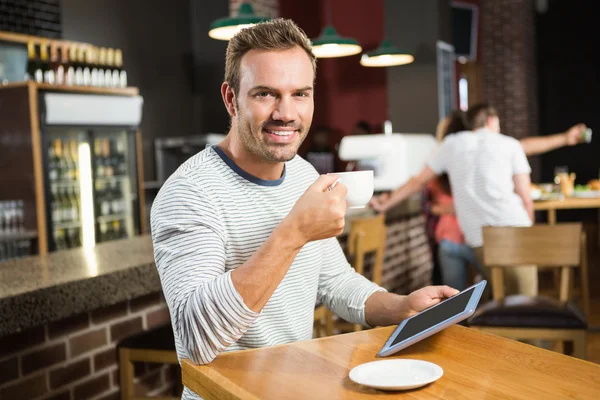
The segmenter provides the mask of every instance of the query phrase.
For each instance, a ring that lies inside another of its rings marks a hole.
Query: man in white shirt
[[[388,200],[383,203],[373,198],[372,205],[376,210],[385,211],[405,198],[422,190],[429,181],[446,172],[449,176],[453,192],[456,214],[468,245],[472,247],[481,262],[481,249],[483,245],[482,226],[530,226],[533,221],[533,205],[530,195],[530,167],[522,147],[518,140],[499,133],[499,119],[494,107],[484,104],[471,107],[467,114],[467,124],[473,127],[473,131],[465,131],[446,136],[439,149],[420,174],[393,192]],[[509,269],[505,275],[507,292],[535,295],[537,291],[537,272],[534,266]]]

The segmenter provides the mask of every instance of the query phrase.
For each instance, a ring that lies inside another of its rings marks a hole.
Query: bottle
[[[65,169],[65,176],[66,180],[70,181],[74,180],[74,174],[75,170],[74,161],[72,158],[70,149],[66,140],[64,143],[63,153],[62,151],[64,161]]]
[[[100,188],[99,194],[100,208],[100,214],[104,216],[110,215],[111,211],[111,206],[112,200],[110,191],[105,183],[101,183]]]
[[[69,48],[67,44],[64,44],[60,49],[59,63],[56,69],[56,85],[64,85],[66,80],[66,71],[68,68],[68,54]]]
[[[71,174],[74,181],[77,181],[79,178],[79,170],[78,149],[76,140],[70,140],[69,142],[69,146],[72,162],[72,170]]]
[[[105,138],[107,139],[103,139],[102,155],[104,168],[104,175],[108,177],[112,177],[114,174],[114,172],[112,168],[111,155],[110,148],[109,139]]]
[[[75,80],[75,72],[77,64],[77,47],[73,45],[69,47],[68,59],[69,57],[69,63],[66,74],[65,80],[65,84],[69,86],[75,85],[76,81]]]
[[[112,87],[113,81],[113,75],[112,71],[114,64],[114,49],[108,47],[107,52],[106,64],[105,73],[105,87],[109,87],[108,88]]]
[[[55,145],[53,142],[48,148],[48,170],[49,180],[52,182],[56,182],[58,179],[58,162],[57,157],[55,151]]]
[[[112,214],[118,215],[122,213],[122,194],[120,188],[120,183],[114,180],[111,185],[111,206]]]
[[[84,79],[83,74],[84,76],[85,58],[85,50],[86,49],[81,46],[77,49],[77,65],[75,69],[75,85],[82,86],[84,83]]]
[[[80,212],[78,198],[75,193],[75,189],[74,187],[70,187],[67,194],[69,201],[70,208],[71,212],[71,220],[74,221],[78,221],[81,219],[79,218]]]
[[[114,239],[121,239],[125,238],[121,223],[119,220],[115,220],[114,222],[113,220],[113,227],[112,232],[113,230],[113,235]]]
[[[72,214],[71,205],[66,192],[66,189],[60,188],[58,191],[60,202],[60,206],[61,220],[64,222],[72,222]]]
[[[54,185],[51,190],[51,214],[52,222],[53,224],[57,224],[62,222],[62,216],[60,208],[60,201],[58,197],[57,189]]]
[[[59,64],[58,53],[58,48],[53,42],[50,46],[50,55],[49,60],[48,67],[45,73],[44,81],[49,84],[53,85],[56,84],[56,70]]]
[[[64,229],[58,229],[54,231],[54,239],[56,246],[57,250],[63,250],[68,248],[66,240],[65,235]]]
[[[69,175],[68,166],[64,157],[63,150],[62,142],[59,138],[55,142],[55,151],[58,169],[58,180],[69,180]]]
[[[106,223],[102,222],[99,227],[100,233],[100,240],[98,241],[103,242],[109,240],[108,235],[108,228]]]
[[[118,144],[118,139],[114,138],[116,139],[109,139],[109,143],[110,153],[111,157],[110,158],[111,169],[113,173],[113,176],[117,176],[119,175],[120,165],[120,159],[119,154],[117,150]]]
[[[103,87],[107,86],[106,85],[105,75],[106,63],[106,53],[107,49],[103,47],[99,49],[98,76],[98,86]]]
[[[127,74],[123,66],[123,59],[122,52],[119,48],[115,52],[115,64],[116,68],[113,72],[113,87],[126,88],[127,86]]]
[[[99,139],[95,139],[94,142],[94,159],[95,165],[96,177],[104,177],[105,175],[104,166],[102,151],[102,141]]]
[[[96,48],[92,48],[90,49],[91,55],[91,86],[97,87],[99,86],[98,65],[98,52]]]
[[[126,176],[127,174],[127,169],[125,149],[125,142],[122,138],[118,138],[120,139],[117,139],[116,147],[116,151],[118,159],[118,171],[115,173],[121,176]]]
[[[44,40],[40,45],[40,60],[38,64],[37,68],[35,72],[35,78],[36,82],[41,83],[45,81],[45,74],[48,68],[48,56],[47,45]]]
[[[92,53],[92,49],[90,48],[85,48],[83,54],[84,58],[83,75],[83,85],[86,86],[91,86],[91,75]]]
[[[36,46],[33,41],[29,41],[27,45],[28,49],[28,55],[27,76],[26,80],[36,81],[36,72],[38,68],[38,61],[36,53]]]

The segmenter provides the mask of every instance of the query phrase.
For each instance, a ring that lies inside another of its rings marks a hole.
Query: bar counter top
[[[36,256],[0,263],[0,337],[32,327],[63,319],[76,314],[108,306],[130,299],[157,292],[161,290],[159,277],[154,263],[151,237],[146,235],[133,238],[100,244],[90,249],[76,249],[61,251],[42,256]]]

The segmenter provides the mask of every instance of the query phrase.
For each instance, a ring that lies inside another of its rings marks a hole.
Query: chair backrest
[[[375,257],[372,272],[372,280],[377,284],[381,285],[386,236],[386,227],[383,213],[373,217],[359,218],[352,220],[349,233],[348,244],[348,252],[352,260],[352,264],[355,270],[362,275],[364,275],[364,263],[365,255],[375,251]]]
[[[581,259],[581,245],[580,247],[582,229],[581,224],[571,224],[545,225],[535,225],[531,227],[483,227],[484,251],[484,261],[486,265],[506,267],[530,264],[559,267],[564,265],[579,266]]]
[[[531,227],[483,227],[483,234],[484,244],[483,248],[485,265],[492,269],[492,278],[493,296],[496,301],[504,298],[504,281],[502,268],[526,265],[540,265],[546,267],[561,269],[560,295],[560,301],[568,301],[570,296],[571,276],[571,269],[578,267],[584,269],[587,277],[587,265],[585,261],[585,235],[582,231],[582,225],[575,224],[541,225],[535,225]]]

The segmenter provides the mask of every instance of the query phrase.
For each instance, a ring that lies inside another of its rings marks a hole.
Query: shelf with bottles
[[[62,229],[81,228],[82,224],[81,221],[71,221],[69,222],[63,222],[55,223],[54,222],[53,227],[55,230]]]
[[[109,215],[105,215],[99,216],[96,219],[97,223],[107,223],[115,221],[123,221],[129,216],[126,214],[113,214]]]
[[[124,239],[128,237],[124,222],[120,220],[115,220],[108,222],[99,222],[98,225],[97,242],[104,242],[112,240]]]
[[[0,232],[0,242],[5,242],[21,240],[26,240],[37,239],[38,235],[37,231],[31,230],[21,230],[23,231],[5,232]]]
[[[128,168],[126,156],[126,145],[125,138],[121,137],[99,137],[94,140],[94,175],[97,180],[106,180],[112,182],[128,178]]]
[[[77,226],[66,226],[54,230],[53,235],[54,242],[57,250],[65,250],[67,249],[81,247],[81,228]]]
[[[42,84],[75,87],[120,88],[127,88],[127,73],[123,65],[123,55],[122,50],[95,46],[89,43],[52,39],[41,37],[0,32],[0,41],[26,44],[28,60],[24,79]]]

